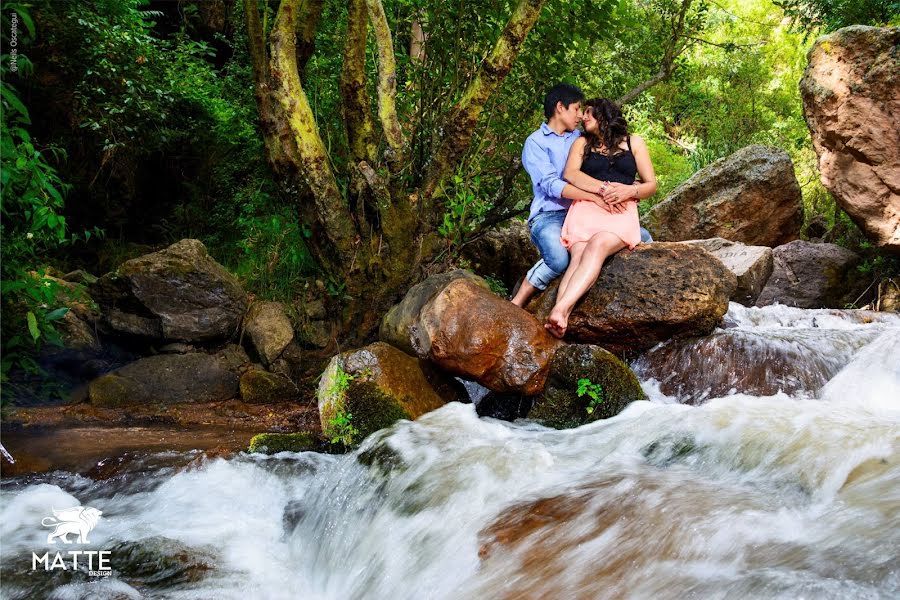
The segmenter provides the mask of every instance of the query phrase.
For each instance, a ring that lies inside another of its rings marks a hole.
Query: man
[[[533,195],[528,222],[532,240],[539,250],[541,258],[527,273],[511,302],[522,308],[536,291],[546,289],[550,282],[564,273],[569,263],[569,253],[559,239],[567,211],[573,200],[588,200],[600,203],[604,200],[598,195],[584,191],[564,181],[562,176],[570,149],[575,140],[581,135],[577,128],[582,118],[581,102],[585,99],[582,91],[577,86],[561,83],[551,88],[544,99],[544,113],[547,121],[527,138],[523,149],[522,163],[532,180]],[[649,241],[649,233],[642,229],[642,241]]]

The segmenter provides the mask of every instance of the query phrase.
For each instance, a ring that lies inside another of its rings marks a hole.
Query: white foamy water
[[[369,438],[356,453],[340,457],[309,453],[213,460],[190,468],[142,468],[140,463],[103,482],[65,473],[6,482],[0,495],[4,598],[402,599],[445,598],[896,598],[900,593],[900,464],[900,330],[893,322],[791,309],[734,309],[729,316],[747,332],[780,344],[816,329],[854,336],[849,351],[843,342],[821,342],[819,351],[841,364],[816,388],[760,395],[739,389],[695,407],[679,404],[654,381],[644,383],[651,401],[636,402],[615,418],[564,432],[479,418],[471,405],[451,404],[412,423],[402,422]],[[51,510],[81,504],[102,509],[104,517],[90,535],[92,549],[110,550],[113,575],[102,581],[84,574],[31,572],[31,552],[50,550],[41,521]],[[710,384],[701,371],[694,376],[697,387]]]

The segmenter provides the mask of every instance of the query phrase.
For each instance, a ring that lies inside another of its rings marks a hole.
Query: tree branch
[[[286,116],[304,168],[302,175],[310,187],[314,197],[318,218],[323,227],[325,235],[334,249],[345,256],[351,256],[356,236],[349,211],[340,192],[331,169],[326,149],[318,133],[313,113],[301,84],[297,67],[296,24],[299,0],[282,0],[270,35],[271,47],[270,68],[275,96]]]
[[[298,71],[302,73],[307,63],[315,51],[315,35],[320,20],[324,5],[324,0],[303,0],[299,14],[297,36],[297,55]]]
[[[396,110],[396,66],[392,36],[381,0],[366,0],[370,20],[372,24],[378,55],[378,114],[388,147],[388,163],[392,166],[392,170],[398,170],[405,152],[403,136]]]
[[[423,210],[429,210],[432,199],[442,182],[456,166],[469,147],[480,115],[487,101],[509,72],[528,34],[537,20],[546,0],[519,0],[510,18],[488,57],[482,63],[477,73],[445,120],[442,135],[423,188]]]
[[[365,70],[365,58],[367,31],[366,0],[349,0],[346,42],[344,48],[343,62],[339,87],[342,100],[342,109],[349,146],[354,162],[364,161],[374,163],[377,149],[374,124],[370,111],[370,100],[366,89]]]

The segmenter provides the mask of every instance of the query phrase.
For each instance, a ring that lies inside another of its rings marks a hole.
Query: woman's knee
[[[598,232],[591,237],[588,243],[591,248],[598,249],[610,250],[617,247],[622,244],[621,238],[609,232]]]

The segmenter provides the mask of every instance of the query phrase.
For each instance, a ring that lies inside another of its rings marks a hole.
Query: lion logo
[[[89,543],[88,534],[97,524],[102,514],[100,510],[90,507],[77,507],[61,510],[52,509],[54,516],[42,518],[41,525],[47,527],[54,527],[53,531],[48,534],[47,544],[55,544],[54,538],[60,538],[64,543],[69,544],[73,542],[67,536],[74,533],[78,536],[75,542],[81,544]]]

